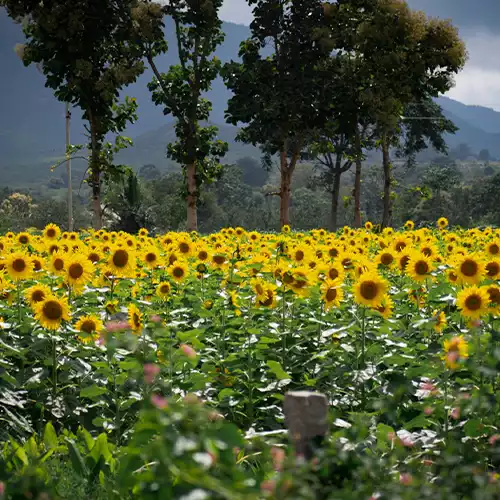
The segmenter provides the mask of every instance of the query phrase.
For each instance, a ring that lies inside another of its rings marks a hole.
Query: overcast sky
[[[459,26],[461,35],[466,42],[469,55],[469,60],[463,72],[457,76],[456,85],[447,95],[452,98],[468,104],[476,104],[493,108],[500,111],[500,33],[497,12],[500,5],[500,0],[431,0],[410,0],[411,7],[420,7],[428,13],[450,18]],[[223,6],[221,15],[224,20],[242,24],[249,24],[251,19],[251,11],[246,0],[225,0]],[[495,23],[490,22],[495,18]]]

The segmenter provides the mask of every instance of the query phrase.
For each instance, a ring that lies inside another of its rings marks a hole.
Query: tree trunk
[[[89,116],[91,139],[91,170],[90,181],[92,188],[92,199],[93,221],[93,225],[94,229],[98,230],[102,228],[101,188],[101,171],[99,145],[97,135],[97,129],[94,117],[92,111],[87,112]]]
[[[359,130],[357,127],[355,136],[356,158],[356,165],[353,196],[354,198],[354,227],[360,228],[362,223],[361,218],[361,170],[362,166],[361,151],[361,139]]]
[[[392,201],[391,197],[392,179],[392,169],[390,161],[389,148],[389,142],[387,136],[384,136],[382,140],[383,167],[384,179],[384,187],[383,210],[382,229],[390,226],[392,217]]]
[[[291,184],[292,176],[296,166],[299,156],[299,152],[295,151],[292,156],[292,157],[289,163],[286,154],[287,149],[286,146],[280,154],[280,171],[281,175],[280,198],[280,224],[282,228],[285,225],[290,225],[290,219],[289,214],[291,194]]]
[[[190,231],[198,231],[197,210],[197,192],[196,171],[196,167],[194,163],[187,165],[187,185],[188,189],[187,204],[187,229]]]
[[[337,224],[340,189],[341,174],[342,174],[341,166],[342,154],[337,154],[335,169],[333,173],[332,202],[331,209],[330,228],[333,233],[338,229]]]

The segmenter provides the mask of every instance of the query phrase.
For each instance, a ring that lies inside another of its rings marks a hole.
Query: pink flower
[[[157,324],[161,323],[161,317],[158,315],[154,315],[150,318],[153,323],[159,323]]]
[[[500,441],[500,434],[495,434],[491,436],[488,441],[491,446],[495,445],[497,441]]]
[[[411,474],[407,473],[404,473],[400,474],[400,483],[406,486],[408,486],[412,484],[413,480],[413,478]]]
[[[450,417],[455,420],[458,420],[460,417],[461,411],[460,413],[460,408],[456,407],[455,408],[454,407],[450,413]]]
[[[410,440],[412,439],[406,438],[401,438],[400,440],[403,446],[408,447],[410,447],[409,448],[414,446],[414,442]]]
[[[147,385],[148,384],[152,384],[159,373],[161,368],[157,365],[150,363],[144,365],[144,379]]]
[[[151,403],[158,409],[165,409],[168,405],[167,400],[162,396],[157,394],[153,394],[151,397]]]
[[[183,353],[185,355],[190,359],[195,359],[197,355],[196,351],[190,346],[186,344],[181,344],[180,347],[180,349]]]
[[[473,328],[479,328],[481,325],[481,320],[477,319],[474,319],[470,321],[470,326]]]
[[[261,483],[261,491],[268,493],[273,493],[275,489],[276,485],[274,481],[272,480],[266,480]]]
[[[129,329],[129,325],[127,321],[110,321],[106,323],[105,327],[108,332],[112,333],[121,331]]]
[[[5,494],[6,486],[5,488],[5,483],[0,481],[0,496],[2,496]]]
[[[285,450],[281,449],[283,448],[273,447],[270,452],[272,458],[274,469],[274,470],[278,472],[282,470],[282,466],[286,455]]]
[[[435,410],[431,407],[425,407],[424,410],[424,414],[428,416],[431,415],[434,411]]]

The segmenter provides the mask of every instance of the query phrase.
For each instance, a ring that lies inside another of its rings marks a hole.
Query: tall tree
[[[330,68],[329,64],[332,45],[325,22],[324,8],[321,0],[247,0],[253,8],[254,21],[250,24],[251,37],[240,45],[241,63],[232,61],[224,66],[223,76],[226,84],[235,95],[229,100],[226,116],[228,122],[235,125],[239,123],[245,124],[237,139],[255,145],[260,145],[267,157],[278,154],[281,180],[278,194],[280,198],[280,222],[282,226],[290,223],[289,213],[292,178],[302,150],[306,147],[313,133],[322,127],[330,113],[329,100],[333,92],[329,86]],[[273,52],[267,56],[270,46]]]
[[[382,227],[390,226],[392,211],[392,180],[390,154],[390,148],[398,143],[399,136],[402,132],[400,117],[412,103],[422,103],[449,90],[454,85],[454,77],[464,66],[466,59],[465,46],[459,37],[457,29],[448,21],[426,17],[422,12],[412,11],[403,0],[377,0],[364,23],[358,28],[356,49],[365,62],[367,95],[372,103],[373,119],[376,125],[379,146],[382,152],[382,159],[384,178],[384,208],[382,222]],[[437,123],[424,116],[430,127]]]
[[[213,54],[217,47],[224,39],[219,16],[222,0],[171,0],[163,9],[164,14],[171,16],[175,24],[177,47],[180,64],[170,67],[168,73],[160,73],[156,65],[154,56],[165,48],[154,42],[146,47],[146,56],[156,78],[149,85],[155,105],[163,106],[165,115],[172,115],[177,119],[176,128],[177,142],[168,145],[168,157],[182,165],[186,183],[187,207],[187,226],[189,230],[198,230],[197,208],[200,187],[205,183],[213,182],[223,171],[219,160],[227,153],[228,144],[216,139],[218,128],[214,126],[202,126],[201,122],[208,121],[211,110],[211,102],[202,96],[209,90],[213,81],[219,74],[221,63]]]
[[[101,187],[104,181],[109,178],[113,165],[104,161],[103,144],[108,133],[120,134],[135,117],[135,102],[131,99],[123,106],[117,107],[120,91],[126,86],[134,82],[144,70],[141,52],[134,49],[132,42],[134,35],[133,28],[132,9],[137,6],[139,0],[102,0],[98,2],[91,0],[54,0],[42,2],[35,0],[0,0],[0,4],[6,7],[9,14],[16,19],[23,18],[27,42],[23,57],[25,64],[39,63],[46,78],[46,85],[54,90],[57,98],[80,108],[86,121],[89,138],[90,157],[87,181],[92,189],[94,228],[102,227]]]

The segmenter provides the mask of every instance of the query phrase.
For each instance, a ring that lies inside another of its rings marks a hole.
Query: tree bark
[[[280,226],[290,225],[290,218],[289,214],[291,194],[291,184],[292,176],[296,166],[299,156],[299,152],[295,151],[294,152],[290,161],[288,163],[287,153],[287,149],[285,146],[280,153],[280,171],[281,175],[280,196]]]
[[[361,145],[361,139],[360,135],[359,128],[357,128],[355,137],[356,159],[356,165],[354,185],[353,195],[354,199],[354,227],[358,228],[361,227],[362,222],[361,219],[361,170],[362,166]]]
[[[187,204],[187,227],[189,231],[198,231],[197,208],[197,201],[198,196],[197,193],[196,170],[196,165],[193,163],[187,165],[187,185],[188,189]]]
[[[91,164],[90,168],[91,172],[90,177],[90,181],[92,188],[92,199],[93,221],[93,227],[97,230],[101,229],[103,224],[102,221],[101,194],[101,177],[100,156],[96,122],[93,113],[89,110],[88,114],[89,116],[91,140]]]
[[[390,226],[392,217],[392,201],[391,197],[392,179],[392,170],[389,152],[389,143],[388,138],[385,134],[382,140],[383,169],[384,177],[384,189],[383,208],[382,229]]]
[[[341,167],[342,155],[337,153],[337,156],[335,166],[333,173],[332,200],[330,222],[330,228],[333,233],[338,229],[337,223],[340,189],[341,176],[342,172],[342,165]]]

